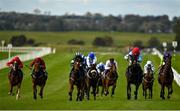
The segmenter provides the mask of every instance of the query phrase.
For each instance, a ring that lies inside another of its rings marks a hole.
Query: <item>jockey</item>
[[[76,52],[75,55],[75,56],[71,61],[71,66],[73,66],[75,61],[78,59],[80,59],[81,69],[82,67],[83,73],[82,72],[83,76],[82,74],[83,77],[86,71],[86,57],[82,54],[80,52]],[[71,72],[73,69],[72,67]]]
[[[77,52],[76,51],[75,56],[71,61],[71,66],[74,64],[75,60],[79,58],[80,60],[81,65],[83,65],[83,67],[86,63],[86,59],[84,55],[79,52]]]
[[[153,66],[152,61],[147,61],[147,62],[144,67],[144,74],[148,73],[147,72],[147,68],[150,66],[153,73],[154,73],[154,64]]]
[[[129,60],[129,65],[131,65],[134,60],[138,62],[138,63],[142,62],[142,56],[140,52],[140,49],[138,47],[134,47],[128,54],[124,56],[124,59]]]
[[[40,63],[40,68],[41,66],[43,73],[44,71],[45,76],[48,76],[48,73],[46,71],[46,67],[45,63],[43,59],[39,57],[36,58],[32,61],[30,65],[30,69],[32,69],[33,65],[36,63]],[[33,69],[32,76],[34,74],[34,70]]]
[[[99,62],[101,63],[97,64],[96,68],[99,74],[101,74],[101,72],[104,72],[105,68],[105,64],[104,66],[103,62]]]
[[[88,69],[92,66],[90,65],[96,64],[97,60],[97,59],[94,52],[90,52],[87,57],[86,59],[87,69]]]
[[[109,70],[114,63],[117,70],[118,67],[117,62],[112,58],[110,58],[110,59],[106,61],[105,70],[105,76],[109,71]],[[118,75],[116,71],[115,74],[118,79]]]
[[[160,73],[162,71],[163,67],[167,61],[168,58],[171,57],[171,53],[166,51],[167,52],[164,52],[163,58],[161,60],[160,67],[159,65]],[[173,74],[172,68],[171,71]]]
[[[21,69],[23,68],[23,64],[18,56],[15,57],[5,65],[8,65],[6,66],[13,67],[14,62],[17,62],[19,71],[21,74],[22,76],[23,74],[23,73]],[[14,70],[12,68],[12,70],[10,72]]]
[[[170,52],[165,52],[162,59],[161,60],[161,65],[165,65],[165,64],[167,60],[167,58],[171,56]]]

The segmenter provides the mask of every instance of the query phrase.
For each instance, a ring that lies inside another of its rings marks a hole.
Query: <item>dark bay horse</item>
[[[16,86],[17,86],[16,99],[17,101],[20,97],[20,89],[23,77],[23,73],[22,72],[20,68],[19,70],[19,66],[17,62],[14,62],[14,63],[10,72],[8,75],[10,86],[10,90],[8,94],[11,95],[13,95],[13,87]]]
[[[134,84],[135,86],[135,92],[134,90],[135,99],[137,99],[138,91],[138,89],[141,83],[142,83],[143,73],[143,72],[140,65],[135,61],[133,61],[132,65],[128,66],[127,70],[126,71],[127,86],[127,99],[130,99],[131,97],[131,84]]]
[[[115,64],[112,64],[112,65],[107,73],[106,75],[105,73],[105,77],[102,81],[103,86],[102,89],[102,93],[103,91],[106,97],[109,93],[109,87],[112,86],[112,90],[111,95],[112,98],[115,92],[116,85],[117,81],[117,73],[116,69],[117,69]]]
[[[80,100],[81,101],[82,101],[84,94],[85,77],[83,76],[84,74],[82,73],[84,73],[80,63],[80,60],[78,59],[74,62],[73,67],[73,68],[70,73],[69,80],[69,100],[72,101],[72,95],[74,87],[75,84],[77,87],[77,96],[76,101]]]
[[[94,97],[94,100],[96,100],[96,90],[98,82],[99,77],[98,73],[96,69],[96,64],[93,64],[89,70],[88,71],[86,75],[86,79],[85,79],[87,91],[86,89],[87,97],[88,101],[90,98],[89,99],[90,94],[90,90],[91,86],[93,90],[92,92]]]
[[[159,73],[158,81],[161,86],[160,98],[161,97],[163,99],[165,99],[164,94],[165,96],[165,87],[169,88],[168,89],[168,94],[167,98],[169,99],[171,94],[173,93],[173,89],[172,85],[173,81],[174,78],[172,69],[171,68],[171,58],[173,57],[169,56],[171,57],[168,57],[166,62],[165,65],[162,66]]]
[[[40,86],[40,91],[39,95],[42,99],[43,97],[43,91],[46,84],[47,79],[47,75],[45,75],[45,73],[42,68],[40,64],[40,62],[39,64],[38,62],[34,64],[34,69],[32,74],[32,78],[33,90],[33,97],[36,101],[37,97],[37,86]]]
[[[147,94],[147,90],[149,90],[149,99],[152,99],[153,93],[153,83],[154,81],[152,68],[149,64],[147,68],[147,73],[144,74],[144,76],[142,84],[143,92],[143,97],[144,95],[146,100]]]

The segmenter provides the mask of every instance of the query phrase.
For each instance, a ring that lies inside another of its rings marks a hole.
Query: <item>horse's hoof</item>
[[[17,100],[21,97],[19,95],[16,95],[16,100]]]
[[[69,98],[69,101],[72,101],[72,98]]]
[[[115,97],[113,96],[115,95],[111,95],[111,98]]]
[[[13,93],[9,92],[8,91],[8,95],[11,95]]]

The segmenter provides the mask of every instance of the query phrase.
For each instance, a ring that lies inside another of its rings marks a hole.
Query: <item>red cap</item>
[[[140,54],[140,49],[137,47],[135,47],[134,49],[133,47],[132,54],[137,56],[138,55]]]

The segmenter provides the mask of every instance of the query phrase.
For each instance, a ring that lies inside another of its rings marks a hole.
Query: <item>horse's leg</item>
[[[106,97],[109,93],[109,85],[108,87],[109,83],[109,80],[108,80],[106,81],[105,82],[105,95]]]
[[[80,93],[80,88],[77,84],[77,96],[76,101],[80,100],[79,99]]]
[[[150,89],[150,99],[152,99],[153,93],[153,84]]]
[[[102,85],[101,96],[103,96],[104,92],[105,84],[103,79],[102,81]]]
[[[163,85],[161,85],[161,92],[160,97],[163,99],[165,99],[164,95],[165,93],[164,92],[165,86]]]
[[[115,82],[112,87],[112,91],[111,96],[112,98],[115,92],[116,84],[116,83],[117,82]]]
[[[16,99],[17,101],[20,97],[20,93],[21,81],[17,86],[17,88]]]
[[[43,84],[40,89],[40,93],[39,94],[42,100],[43,97],[43,93],[44,87],[46,85]]]
[[[97,94],[99,94],[99,84],[100,80],[99,78],[96,86],[96,90],[97,88],[96,93]]]
[[[87,100],[91,99],[90,98],[90,86],[91,85],[87,84],[87,93],[86,91],[87,95]]]
[[[145,94],[144,95],[146,100],[147,96],[147,89],[146,87],[144,91]]]
[[[96,86],[97,85],[93,86],[93,90],[94,100],[96,100]]]
[[[131,87],[129,82],[127,85],[127,99],[129,100],[131,97]]]
[[[136,87],[134,92],[135,98],[136,101],[137,99],[138,91],[139,85],[140,84],[136,84]],[[147,94],[145,91],[145,98]]]
[[[8,95],[13,95],[12,90],[13,92],[13,86],[10,81],[10,89],[8,93]]]
[[[72,94],[74,87],[73,88],[73,84],[70,80],[69,83],[69,97],[70,95],[69,100],[72,101]]]
[[[101,95],[102,97],[104,93],[104,86],[102,86]]]
[[[33,97],[36,101],[37,97],[37,89],[35,83],[33,85],[33,95],[34,95]]]

